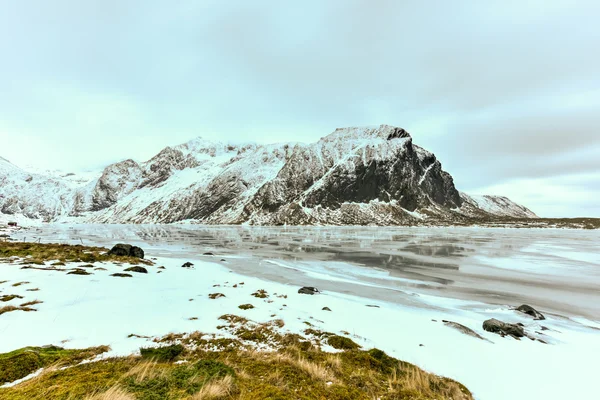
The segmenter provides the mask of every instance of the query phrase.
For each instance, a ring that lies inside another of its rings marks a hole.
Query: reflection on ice
[[[229,257],[229,267],[237,272],[256,275],[284,283],[309,284],[370,298],[400,302],[413,301],[411,294],[418,293],[499,304],[530,303],[562,315],[578,315],[596,319],[600,318],[600,257],[596,249],[597,235],[595,231],[543,229],[414,228],[397,227],[276,227],[157,225],[51,225],[32,231],[24,231],[21,235],[48,241],[110,245],[117,241],[127,241],[142,245],[163,256],[189,257],[201,255],[208,249]]]

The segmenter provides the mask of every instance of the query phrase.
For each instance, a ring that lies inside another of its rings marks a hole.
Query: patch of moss
[[[55,244],[51,244],[24,242],[0,242],[0,259],[7,259],[11,257],[27,258],[27,263],[39,264],[48,261],[53,261],[58,260],[60,264],[54,263],[57,265],[61,265],[67,262],[80,262],[89,263],[111,261],[118,261],[128,263],[134,265],[139,264],[154,265],[151,261],[133,257],[109,255],[108,249],[100,247],[94,247],[79,245]]]
[[[68,350],[55,346],[49,346],[45,347],[27,347],[8,353],[0,354],[0,383],[11,382],[22,378],[34,372],[40,368],[57,363],[64,365],[70,365],[93,357],[98,354],[108,351],[108,347],[105,346],[81,350]]]
[[[252,296],[263,299],[269,297],[267,293],[264,289],[261,289],[257,291],[253,293],[252,292]]]
[[[332,347],[339,350],[355,350],[361,347],[352,340],[346,337],[336,335],[332,335],[327,338],[327,343]]]
[[[67,275],[91,275],[93,274],[83,269],[81,269],[77,268],[67,273]]]
[[[142,358],[151,359],[161,362],[174,360],[178,356],[182,353],[184,349],[182,345],[177,344],[173,345],[159,347],[141,348],[140,347],[140,351]]]

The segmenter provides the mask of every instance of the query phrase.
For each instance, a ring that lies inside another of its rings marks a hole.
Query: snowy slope
[[[291,143],[261,145],[250,143],[237,144],[198,138],[177,146],[166,148],[145,163],[128,160],[110,165],[92,179],[55,174],[48,176],[27,172],[0,158],[0,213],[51,220],[109,223],[171,223],[183,221],[211,224],[311,224],[356,225],[369,224],[388,225],[457,220],[466,218],[515,217],[536,217],[531,211],[502,197],[470,196],[458,192],[451,177],[432,153],[413,144],[412,136],[403,129],[386,125],[368,128],[340,128],[313,144]]]
[[[503,196],[479,195],[468,195],[461,192],[460,195],[464,202],[463,209],[474,208],[478,213],[483,212],[495,216],[522,218],[537,218],[537,215],[527,208],[518,204]]]

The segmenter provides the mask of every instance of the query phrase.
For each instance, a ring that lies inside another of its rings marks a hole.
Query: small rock
[[[333,311],[328,307],[323,307],[322,310],[325,311]]]
[[[123,270],[127,272],[145,273],[147,274],[148,272],[146,268],[138,266],[133,266]]]
[[[160,266],[156,269],[163,269],[161,270],[167,269],[163,266]]]
[[[523,327],[513,324],[503,322],[496,319],[488,319],[483,324],[483,329],[489,332],[496,333],[502,336],[509,335],[515,338],[520,338],[526,336]]]
[[[313,295],[317,293],[320,293],[318,289],[314,287],[303,287],[298,290],[299,295],[300,294],[304,294]]]
[[[91,264],[83,264],[85,265],[81,265],[77,268],[94,268],[95,266]]]
[[[219,261],[223,262],[226,262],[226,259],[222,259]]]
[[[202,254],[205,256],[214,256],[214,253],[210,252],[206,252]]]
[[[211,299],[217,299],[223,297],[227,297],[224,294],[220,293],[212,293],[214,294],[209,294],[208,298],[209,297]]]
[[[190,262],[187,262],[183,264],[182,267],[183,268],[191,268],[195,265],[194,264]]]
[[[471,329],[461,324],[452,321],[442,320],[443,323],[447,326],[457,330],[464,334],[483,340],[485,340],[484,338]]]
[[[117,277],[132,277],[132,275],[131,274],[119,273],[113,273],[115,274],[111,274],[110,276]]]
[[[367,307],[376,308],[380,308],[380,306],[376,305],[366,305]]]
[[[524,313],[533,317],[534,317],[534,320],[545,320],[545,319],[544,315],[532,307],[524,304],[516,308],[516,310],[522,313]]]

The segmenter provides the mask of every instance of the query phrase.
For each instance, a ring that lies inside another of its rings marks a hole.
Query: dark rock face
[[[132,267],[127,268],[123,271],[127,272],[146,273],[148,273],[147,269],[143,267],[138,266],[134,266]]]
[[[143,250],[139,247],[126,244],[117,244],[109,251],[108,255],[123,256],[127,256],[139,258],[143,259],[145,255]]]
[[[471,329],[461,324],[451,321],[443,320],[442,322],[447,326],[457,330],[464,334],[483,340],[485,340],[484,338],[477,333]]]
[[[483,324],[483,329],[486,331],[498,334],[502,336],[508,335],[518,339],[519,338],[526,336],[524,329],[520,326],[516,324],[505,323],[496,319],[488,319]]]
[[[545,320],[545,319],[544,315],[532,307],[528,305],[522,305],[518,307],[517,306],[516,310],[522,313],[524,313],[533,317],[534,317],[534,320]]]
[[[313,287],[303,287],[298,290],[299,295],[300,294],[304,294],[313,295],[317,293],[319,293],[319,291],[317,288]]]
[[[92,196],[92,200],[91,211],[98,211],[110,207],[120,199],[133,191],[137,188],[142,177],[142,171],[140,166],[133,160],[127,160],[119,163],[113,164],[106,168],[95,186]]]

